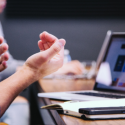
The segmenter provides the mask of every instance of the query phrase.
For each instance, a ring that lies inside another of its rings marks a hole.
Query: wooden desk
[[[92,89],[94,85],[94,81],[93,79],[91,80],[58,80],[60,79],[48,80],[42,79],[40,80],[39,81],[40,86],[44,91],[45,92],[65,91],[69,91],[86,90],[90,90]],[[124,119],[110,120],[85,120],[78,118],[70,116],[57,113],[57,111],[53,110],[49,110],[49,112],[56,122],[55,124],[60,125],[125,125],[125,121]],[[44,98],[45,105],[46,104],[57,103],[61,103],[64,101],[52,100]]]
[[[72,91],[87,90],[92,90],[95,82],[94,83],[94,79],[89,80],[77,79],[73,80],[67,79],[52,79],[54,80],[50,79],[42,79],[38,81],[40,82],[39,83],[44,92],[55,92],[68,91]]]

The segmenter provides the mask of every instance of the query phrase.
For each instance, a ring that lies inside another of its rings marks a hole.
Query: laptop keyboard
[[[73,93],[76,94],[86,95],[95,96],[101,97],[112,98],[125,98],[125,95],[120,95],[110,94],[98,93],[87,92],[83,93]]]

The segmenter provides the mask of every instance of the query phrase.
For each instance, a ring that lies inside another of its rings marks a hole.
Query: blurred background
[[[125,32],[125,12],[124,1],[98,0],[62,0],[64,1],[58,0],[7,0],[7,6],[4,12],[1,16],[1,19],[4,31],[5,37],[10,47],[10,52],[14,57],[16,59],[26,60],[30,55],[35,53],[39,51],[37,44],[37,42],[39,39],[39,34],[44,31],[48,31],[48,32],[53,34],[59,38],[66,38],[67,43],[65,48],[70,50],[70,54],[73,60],[76,59],[81,61],[86,60],[96,60],[98,56],[100,50],[106,34],[107,30],[118,31]]]

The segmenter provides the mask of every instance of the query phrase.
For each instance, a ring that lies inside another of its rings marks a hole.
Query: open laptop
[[[96,77],[94,89],[86,91],[87,90],[80,91],[76,91],[60,92],[42,93],[38,93],[38,96],[41,97],[45,97],[54,99],[65,100],[99,100],[119,98],[125,98],[125,32],[114,32],[108,31],[105,39],[100,53],[97,62],[97,68],[100,68]]]

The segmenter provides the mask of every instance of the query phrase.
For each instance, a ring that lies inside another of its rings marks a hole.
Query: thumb
[[[56,41],[50,48],[45,51],[44,50],[45,58],[46,56],[49,60],[50,59],[56,55],[56,54],[60,53],[62,56],[64,54],[62,50],[61,52],[62,47],[63,49],[65,44],[66,43],[64,39],[58,39],[60,40],[56,40]]]

